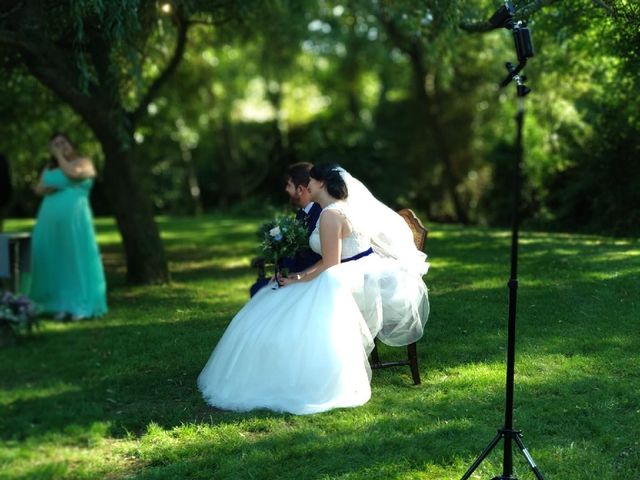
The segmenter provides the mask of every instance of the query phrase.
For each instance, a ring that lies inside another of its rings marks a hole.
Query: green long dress
[[[93,185],[93,179],[75,180],[69,179],[59,168],[47,170],[43,175],[43,186],[56,188],[56,192],[45,196],[40,206],[32,236],[32,266],[30,296],[42,309],[46,313],[67,313],[77,317],[91,317],[103,315],[107,312],[106,294],[106,283],[99,250],[96,240],[91,209],[89,201],[89,194]]]

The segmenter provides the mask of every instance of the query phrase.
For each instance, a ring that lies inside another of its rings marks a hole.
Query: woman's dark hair
[[[53,141],[56,137],[60,136],[64,138],[72,145],[73,145],[73,143],[70,138],[65,132],[60,131],[56,131],[51,135],[50,140],[51,141]]]
[[[67,140],[67,141],[75,150],[75,146],[66,133],[59,131],[55,131],[51,136],[49,141],[52,142],[55,138],[60,136]],[[51,155],[47,165],[48,165],[48,168],[57,168],[59,167],[58,160],[52,155]]]
[[[339,166],[335,164],[318,164],[313,167],[309,173],[310,177],[316,180],[324,182],[327,192],[334,198],[341,200],[347,198],[348,194],[347,186],[339,171]]]

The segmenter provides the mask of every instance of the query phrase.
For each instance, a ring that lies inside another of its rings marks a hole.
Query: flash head
[[[515,12],[515,8],[510,1],[505,1],[503,6],[502,6],[489,18],[488,23],[495,29],[500,28],[504,28],[511,29],[513,25],[513,19]]]

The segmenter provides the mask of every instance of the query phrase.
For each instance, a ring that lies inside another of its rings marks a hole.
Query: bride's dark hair
[[[341,200],[347,198],[348,194],[347,186],[338,169],[341,168],[336,164],[317,164],[309,172],[310,177],[316,180],[324,182],[327,192],[334,198]]]

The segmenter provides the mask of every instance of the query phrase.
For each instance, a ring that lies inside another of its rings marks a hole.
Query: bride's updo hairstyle
[[[323,181],[329,195],[339,200],[347,199],[348,193],[347,186],[339,171],[339,166],[335,164],[320,164],[313,166],[309,173],[310,177],[318,181]]]

